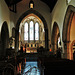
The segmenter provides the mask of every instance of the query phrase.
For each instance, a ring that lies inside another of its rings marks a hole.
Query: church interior
[[[0,0],[0,75],[50,75],[50,73],[56,73],[58,74],[60,72],[70,72],[75,70],[75,28],[75,0]]]

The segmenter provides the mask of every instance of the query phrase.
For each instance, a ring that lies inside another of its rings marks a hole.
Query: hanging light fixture
[[[34,8],[34,4],[33,0],[30,0],[29,4],[29,8],[32,8],[30,9]]]

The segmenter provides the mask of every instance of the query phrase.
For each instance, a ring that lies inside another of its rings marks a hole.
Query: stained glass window
[[[34,40],[34,25],[33,21],[30,21],[30,40]]]
[[[39,24],[37,23],[35,23],[35,40],[39,40]]]
[[[28,23],[26,22],[24,26],[24,40],[28,40]]]
[[[39,40],[39,24],[40,23],[36,22],[34,27],[34,22],[32,21],[28,22],[30,23],[26,22],[25,21],[24,28],[24,38],[25,42],[27,40],[34,40],[34,36],[35,38],[35,40]],[[35,26],[35,30],[34,28]]]

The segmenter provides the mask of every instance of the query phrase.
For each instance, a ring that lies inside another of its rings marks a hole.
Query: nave
[[[0,75],[39,75],[49,75],[52,73],[60,74],[59,72],[64,73],[65,72],[69,73],[69,72],[73,73],[75,68],[75,0],[0,0]]]

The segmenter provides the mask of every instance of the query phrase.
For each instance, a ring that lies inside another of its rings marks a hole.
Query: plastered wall
[[[9,31],[9,35],[11,36],[10,27],[10,13],[8,8],[4,0],[0,0],[0,34],[1,32],[2,24],[6,21],[7,22]]]

